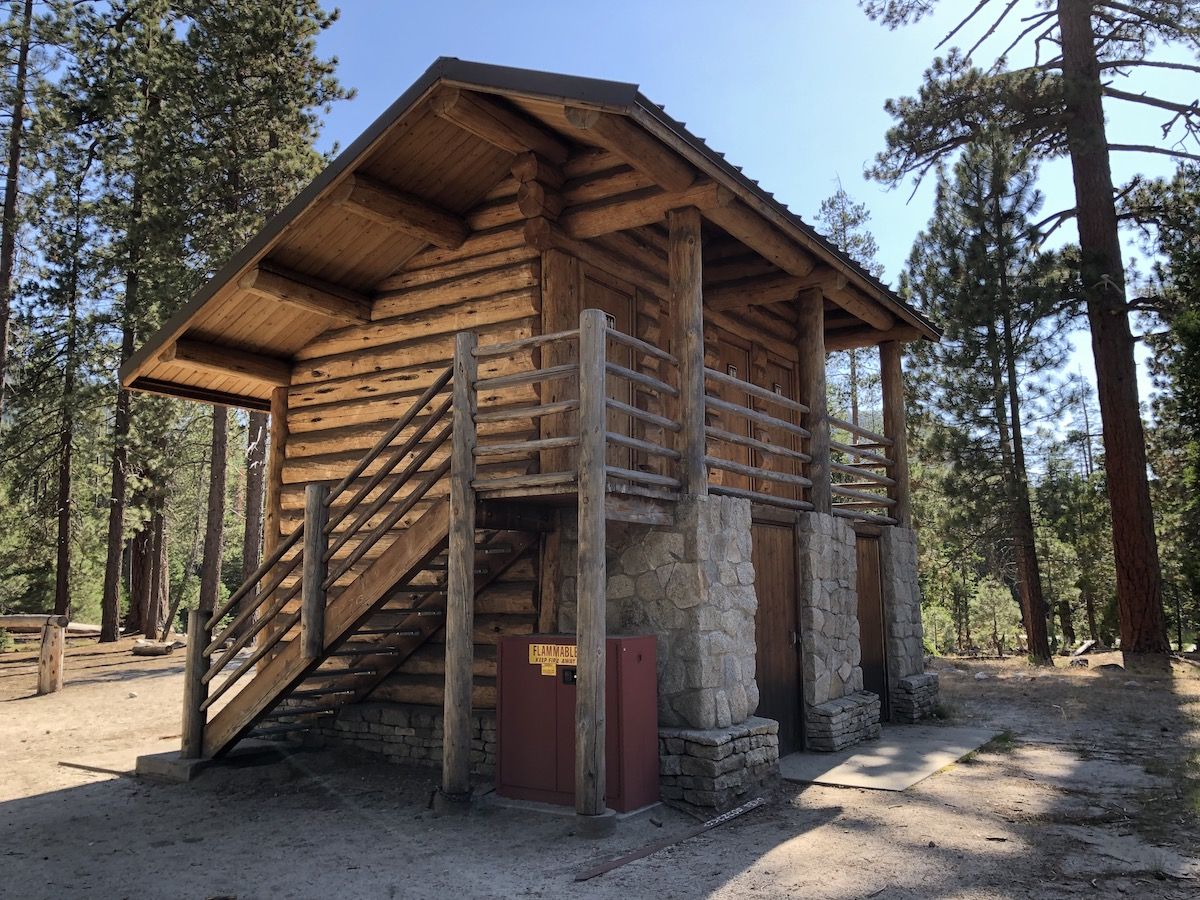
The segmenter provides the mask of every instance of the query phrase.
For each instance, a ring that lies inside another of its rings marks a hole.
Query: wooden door
[[[885,720],[889,719],[887,674],[882,589],[880,542],[877,535],[858,533],[856,541],[857,581],[859,632],[864,689],[880,695],[881,701],[881,717]]]
[[[766,355],[761,367],[763,381],[759,385],[789,400],[798,400],[797,381],[794,366],[772,355]],[[802,474],[796,460],[765,453],[755,452],[755,465],[779,472],[794,475]],[[760,428],[754,437],[788,449],[801,450],[799,436],[777,429]],[[787,499],[804,499],[798,486],[762,479],[756,490]],[[797,425],[801,424],[797,413],[775,404],[768,404],[760,401],[758,405],[765,413]]]
[[[780,754],[801,750],[803,743],[803,702],[800,662],[799,624],[797,600],[797,566],[793,526],[757,521],[752,526],[753,556],[758,604],[755,623],[756,648],[756,677],[760,698],[757,714],[779,721]]]
[[[588,266],[584,273],[583,308],[601,309],[605,312],[609,327],[626,334],[636,336],[634,290]],[[610,375],[606,382],[608,397],[634,406],[634,392],[632,383],[625,379]],[[607,348],[608,360],[628,368],[634,368],[633,350],[625,345],[609,341]],[[631,449],[610,444],[607,451],[607,463],[612,466],[635,468]],[[626,414],[609,412],[607,416],[607,429],[612,432],[629,436],[634,434],[633,424]]]
[[[749,348],[722,333],[718,338],[718,370],[727,375],[746,381],[751,381]],[[750,448],[737,444],[721,443],[717,456],[744,465],[753,464]],[[752,488],[749,477],[725,470],[715,470],[710,473],[710,481],[728,486],[747,490]],[[719,419],[723,430],[747,437],[752,436],[750,421],[744,416],[722,413]],[[751,398],[748,393],[735,387],[722,384],[717,392],[721,399],[747,408],[751,408]]]

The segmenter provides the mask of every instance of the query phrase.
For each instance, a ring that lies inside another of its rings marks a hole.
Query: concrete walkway
[[[903,791],[982,746],[999,733],[988,729],[952,726],[885,725],[880,739],[835,752],[797,752],[780,759],[781,777],[787,781],[890,791]]]

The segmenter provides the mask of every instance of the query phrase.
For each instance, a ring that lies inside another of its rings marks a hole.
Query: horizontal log
[[[476,445],[475,456],[483,457],[505,456],[531,454],[545,450],[575,447],[578,443],[578,436],[563,436],[528,440],[494,443],[480,443]]]
[[[525,237],[528,243],[542,251],[559,250],[603,271],[619,272],[623,280],[660,298],[667,297],[667,280],[660,274],[642,269],[616,253],[606,249],[593,241],[576,240],[565,234],[557,225],[542,217],[528,220],[525,226]]]
[[[755,466],[744,464],[714,456],[706,455],[705,460],[707,466],[711,469],[724,470],[748,477],[806,487],[811,487],[812,481],[805,477]]]
[[[795,300],[803,290],[821,288],[824,292],[845,289],[847,278],[826,266],[818,266],[806,276],[798,277],[784,272],[734,281],[706,287],[704,293],[705,302],[713,309],[723,310]]]
[[[487,391],[577,377],[579,368],[577,362],[559,365],[485,379],[480,379],[476,384],[476,390],[481,391]]]
[[[705,407],[745,418],[771,428],[776,428],[795,435],[806,438],[811,436],[809,431],[803,427],[760,411],[751,409],[710,396],[705,397]]]
[[[810,462],[812,458],[809,454],[790,448],[710,426],[705,426],[706,437],[711,439],[746,447],[765,453],[797,460],[801,462]]]
[[[831,485],[831,490],[834,495],[882,506],[888,507],[896,505],[896,500],[884,495],[876,495],[859,490],[845,487],[835,482]]]
[[[17,631],[30,631],[39,630],[45,627],[67,627],[70,623],[69,617],[60,615],[24,614],[9,614],[0,616],[0,628]]]
[[[647,190],[594,203],[564,209],[558,220],[566,234],[577,241],[634,227],[662,222],[670,210],[688,207],[695,207],[706,210],[717,209],[735,202],[731,191],[714,181],[705,180],[679,191]]]
[[[681,486],[680,479],[651,472],[644,472],[616,466],[606,466],[606,473],[610,480],[614,478],[676,490]]]
[[[911,342],[924,338],[916,327],[909,325],[897,325],[883,331],[873,327],[859,327],[826,332],[825,345],[827,351],[841,351],[877,345],[881,343],[894,341],[901,342]]]
[[[288,306],[344,323],[366,323],[371,318],[371,302],[369,298],[353,290],[308,276],[272,266],[261,265],[240,278],[239,287],[256,295],[271,299]]]
[[[541,334],[515,340],[493,344],[478,346],[473,354],[478,358],[484,358],[500,355],[508,356],[518,351],[541,347],[546,344],[568,344],[578,339],[578,329]]]
[[[631,348],[637,352],[672,365],[678,365],[678,359],[668,352],[640,339],[608,327],[606,333],[607,339]]]
[[[168,346],[160,355],[160,361],[188,368],[232,376],[274,387],[287,386],[291,381],[292,364],[286,360],[231,347],[193,339],[181,338]]]
[[[842,508],[843,504],[834,504],[832,510],[832,514],[836,516],[866,523],[889,526],[893,526],[897,524],[897,520],[891,517],[880,515],[875,515],[864,513]]]
[[[613,399],[609,397],[606,401],[606,409],[626,415],[653,426],[663,428],[669,431],[676,432],[681,430],[681,424],[674,420],[630,405]]]
[[[651,375],[633,370],[615,363],[609,362],[604,365],[607,375],[628,381],[664,396],[679,397],[679,389]]]
[[[778,405],[786,409],[802,414],[806,414],[810,411],[808,406],[755,384],[737,378],[715,369],[706,367],[703,372],[706,378],[721,384],[729,386],[758,398],[766,402]]]
[[[516,291],[524,291],[538,286],[540,281],[540,263],[535,260],[523,260],[512,264],[490,269],[469,272],[435,282],[396,290],[377,293],[372,318],[379,320],[459,305],[465,301],[496,296]]]
[[[518,406],[499,408],[494,408],[481,411],[476,415],[476,424],[481,425],[495,423],[508,422],[512,420],[533,419],[575,411],[579,408],[579,400],[565,400],[531,406]]]
[[[885,475],[876,473],[866,468],[831,462],[830,466],[831,470],[863,479],[870,482],[886,487],[895,487],[895,480]]]
[[[405,270],[388,275],[375,286],[380,290],[386,290],[411,286],[415,283],[424,283],[482,268],[491,268],[483,261],[487,255],[508,252],[520,253],[525,244],[523,237],[523,221],[499,227],[476,231],[464,243],[460,248],[449,250],[431,245],[404,262]],[[534,258],[530,254],[524,258]]]
[[[775,496],[767,493],[718,484],[710,483],[708,489],[710,493],[726,496],[736,497],[750,500],[754,502],[797,510],[812,510],[813,506],[810,502]]]
[[[850,433],[868,438],[880,447],[889,447],[893,445],[893,441],[888,437],[851,422],[828,415],[827,420],[830,426]]]
[[[455,249],[462,246],[469,233],[468,225],[461,217],[413,194],[404,192],[363,175],[354,174],[346,178],[332,196],[334,202],[371,221],[395,228],[423,241],[445,249]]]
[[[651,442],[642,440],[623,434],[611,432],[606,432],[605,438],[606,443],[613,444],[651,455],[662,456],[676,461],[681,458],[681,452]]]

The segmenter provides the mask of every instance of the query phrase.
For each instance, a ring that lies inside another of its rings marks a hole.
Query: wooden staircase
[[[539,539],[533,532],[484,528],[452,538],[452,500],[434,496],[432,488],[444,479],[452,466],[445,450],[452,436],[451,396],[452,369],[445,370],[335,488],[309,484],[305,522],[277,545],[259,568],[217,611],[193,613],[190,623],[183,756],[219,758],[244,737],[271,737],[308,730],[334,717],[342,706],[364,700],[445,626],[450,587],[450,549],[457,538],[467,554],[474,533],[474,566],[469,593],[476,596],[512,567]]]

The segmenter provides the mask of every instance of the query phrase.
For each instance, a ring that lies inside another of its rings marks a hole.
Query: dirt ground
[[[622,824],[615,836],[598,842],[570,834],[571,820],[482,804],[468,817],[438,817],[427,808],[437,772],[378,763],[375,757],[322,750],[301,751],[282,761],[252,761],[210,769],[190,785],[164,785],[129,777],[136,754],[177,747],[183,653],[160,659],[134,659],[127,642],[105,649],[92,644],[71,649],[64,691],[37,699],[27,654],[0,656],[0,896],[18,898],[183,898],[700,897],[917,898],[1200,897],[1200,669],[1179,665],[1171,677],[1129,676],[1120,671],[1071,669],[1038,672],[1016,662],[938,660],[947,722],[993,727],[1004,735],[981,752],[902,793],[782,784],[763,809],[587,882],[573,882],[576,872],[610,857],[686,831],[696,822],[668,809]]]

